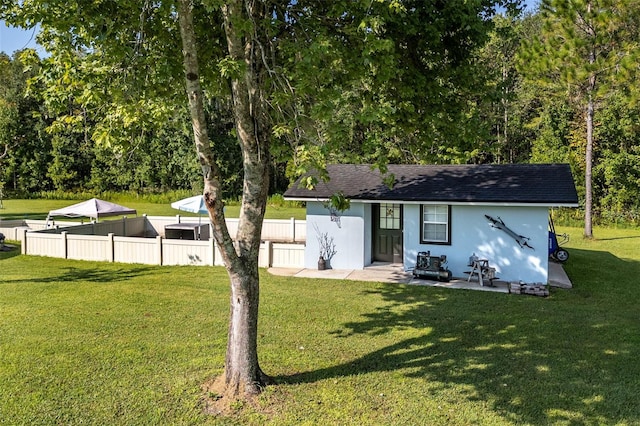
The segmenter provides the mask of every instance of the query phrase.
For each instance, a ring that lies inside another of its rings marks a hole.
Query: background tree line
[[[156,192],[175,189],[201,190],[202,186],[197,161],[193,154],[189,113],[185,105],[174,104],[164,115],[152,116],[153,105],[147,111],[144,102],[136,103],[128,113],[135,114],[135,118],[112,116],[112,121],[105,125],[103,112],[98,104],[91,110],[76,99],[92,88],[77,87],[77,83],[64,74],[79,72],[63,65],[56,69],[58,75],[39,76],[41,61],[32,51],[26,50],[12,55],[0,54],[0,146],[6,154],[0,161],[0,182],[4,183],[5,192],[11,192],[18,196],[26,196],[43,191],[92,191],[97,193],[105,191],[143,191]],[[233,125],[228,108],[210,101],[206,106],[208,115],[216,117],[208,122],[214,123],[209,131],[218,136],[216,149],[223,160],[220,166],[234,171],[224,185],[229,198],[240,193],[241,178],[239,162],[240,152],[231,133]],[[51,78],[59,80],[62,85],[68,83],[65,91],[55,91],[46,82]],[[114,142],[113,131],[105,131],[107,125],[118,133],[118,140]]]
[[[350,49],[351,35],[347,30],[338,35],[345,44],[327,49],[321,41],[335,43],[336,33],[314,38],[318,54],[302,58],[286,70],[291,80],[313,77],[327,82],[321,90],[307,93],[300,84],[294,94],[283,85],[276,109],[283,115],[273,132],[279,143],[273,146],[271,193],[282,192],[306,162],[445,163],[570,162],[581,197],[585,199],[586,112],[575,91],[568,90],[572,79],[550,73],[539,48],[560,33],[558,27],[563,11],[546,1],[541,10],[527,15],[508,13],[491,17],[493,28],[488,34],[473,28],[462,34],[442,29],[436,34],[451,34],[449,42],[459,46],[470,40],[471,55],[446,58],[449,63],[439,82],[429,81],[425,70],[442,66],[437,50],[428,58],[404,58],[402,53],[424,42],[429,35],[418,23],[387,20],[383,36],[367,47],[370,62],[344,63],[339,49]],[[47,191],[161,191],[175,189],[201,190],[201,175],[194,152],[187,105],[180,101],[170,104],[145,99],[108,109],[111,94],[100,89],[102,79],[117,78],[91,66],[80,51],[75,56],[39,58],[30,50],[0,56],[0,185],[17,196]],[[629,73],[626,78],[618,77],[597,92],[593,128],[592,190],[594,216],[599,220],[640,222],[640,129],[635,77]],[[230,105],[212,95],[205,100],[208,129],[225,176],[224,191],[229,198],[240,196],[242,181],[241,154],[236,141]],[[632,28],[640,15],[633,2],[618,2],[618,12],[597,17],[603,27]],[[619,31],[611,38],[626,52],[635,52],[639,35],[634,31]],[[396,72],[362,71],[362,66],[379,62],[383,57]],[[581,64],[564,56],[557,65],[558,69],[578,70]],[[576,34],[567,34],[562,45],[568,48],[581,41]],[[413,36],[395,37],[409,25],[416,30]],[[318,138],[314,152],[300,140]],[[342,149],[325,149],[329,141],[337,141]],[[377,31],[376,22],[371,20],[369,31]],[[353,82],[346,91],[340,80]],[[578,2],[586,11],[591,2]],[[281,45],[282,49],[296,49],[296,45]]]

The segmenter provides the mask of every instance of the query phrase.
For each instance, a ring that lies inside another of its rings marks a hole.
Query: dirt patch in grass
[[[211,378],[202,385],[203,394],[202,397],[203,409],[206,414],[218,417],[237,418],[247,411],[251,411],[262,416],[270,417],[273,413],[269,407],[259,403],[259,394],[249,394],[240,390],[237,391],[229,390],[225,382],[225,374]]]

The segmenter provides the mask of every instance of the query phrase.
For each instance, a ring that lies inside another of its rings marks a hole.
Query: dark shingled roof
[[[577,206],[578,200],[573,178],[569,165],[565,164],[515,164],[493,165],[388,165],[388,173],[394,175],[395,183],[391,188],[383,183],[383,175],[369,165],[339,164],[326,167],[331,180],[327,182],[319,182],[312,191],[300,186],[300,179],[285,192],[284,197],[291,199],[325,199],[340,191],[351,200],[421,202],[538,204],[554,206]]]

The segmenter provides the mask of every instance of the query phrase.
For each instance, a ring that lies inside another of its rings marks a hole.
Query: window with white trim
[[[421,205],[421,219],[422,223],[421,232],[421,243],[426,244],[451,244],[451,229],[450,224],[451,218],[451,214],[450,206],[446,205]]]

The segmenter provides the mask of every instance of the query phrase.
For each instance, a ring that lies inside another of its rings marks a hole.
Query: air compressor
[[[448,281],[451,279],[452,275],[451,271],[446,267],[447,260],[445,255],[437,256],[431,256],[430,251],[425,252],[419,252],[417,256],[416,265],[413,271],[414,277],[419,278],[437,279],[439,281]]]

